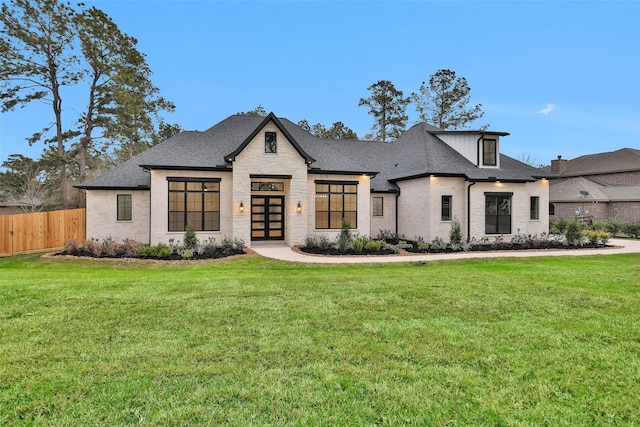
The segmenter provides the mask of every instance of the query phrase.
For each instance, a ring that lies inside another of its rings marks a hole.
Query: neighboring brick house
[[[453,219],[459,219],[465,237],[479,238],[521,233],[534,234],[548,231],[548,174],[499,153],[501,140],[508,133],[485,131],[444,131],[423,123],[412,127],[393,143],[320,139],[286,119],[271,114],[266,117],[232,116],[203,132],[183,132],[78,187],[87,193],[87,238],[128,238],[147,243],[167,242],[171,238],[181,240],[186,224],[194,225],[200,239],[243,238],[249,247],[255,241],[280,240],[291,246],[304,244],[306,236],[325,234],[331,238],[339,234],[343,218],[348,218],[355,234],[376,236],[382,228],[414,239],[419,236],[429,241],[439,236],[447,241]]]
[[[577,217],[584,220],[593,221],[616,218],[622,222],[640,222],[640,149],[624,148],[616,151],[586,155],[570,160],[564,159],[560,156],[551,162],[551,166],[542,170],[555,175],[550,184],[550,213],[552,217],[568,219]]]

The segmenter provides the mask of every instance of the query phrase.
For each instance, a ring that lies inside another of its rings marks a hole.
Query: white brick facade
[[[548,231],[549,185],[546,179],[536,179],[540,172],[505,156],[502,161],[497,153],[498,165],[490,167],[479,165],[482,138],[491,137],[499,150],[499,137],[507,134],[457,131],[446,133],[424,124],[414,126],[393,145],[319,139],[289,122],[270,114],[267,118],[233,116],[204,132],[184,132],[82,186],[87,192],[87,236],[97,238],[131,239],[152,244],[184,239],[184,231],[169,231],[169,182],[208,180],[219,182],[219,231],[195,231],[201,242],[214,237],[219,243],[223,238],[242,239],[248,247],[252,245],[252,220],[254,228],[253,240],[268,238],[282,241],[290,246],[303,245],[307,236],[325,235],[334,240],[340,232],[340,227],[328,228],[327,216],[337,221],[342,202],[347,199],[344,209],[352,212],[355,204],[357,222],[352,233],[374,237],[384,229],[414,239],[421,237],[429,242],[438,236],[448,241],[453,219],[460,222],[463,236],[478,239],[497,236],[485,234],[485,222],[493,217],[485,215],[486,192],[507,194],[511,201],[510,234],[539,234]],[[330,183],[346,185],[357,184],[356,204],[350,195],[340,198],[340,186],[333,192],[316,195],[316,183]],[[128,221],[117,221],[117,194],[130,194],[132,198],[132,218]],[[265,133],[275,133],[277,145],[275,152],[265,149]],[[321,221],[317,222],[316,197],[328,197],[329,204],[322,208]],[[539,219],[530,219],[531,196],[539,199]],[[189,212],[198,212],[197,203],[185,189],[185,202],[191,199],[192,208]],[[374,216],[373,202],[382,199],[382,213]],[[443,196],[450,204],[450,216],[443,217]],[[272,188],[252,188],[252,183],[276,183]],[[268,212],[266,199],[273,201],[273,211]],[[202,187],[202,204],[207,198],[207,188]],[[504,176],[513,182],[498,182]],[[173,212],[171,218],[180,218],[179,213]]]
[[[118,242],[128,238],[143,243],[149,243],[149,200],[150,192],[138,190],[86,190],[86,235],[87,239],[95,238],[101,240],[110,236]],[[132,219],[128,221],[117,221],[117,196],[120,194],[132,196]]]

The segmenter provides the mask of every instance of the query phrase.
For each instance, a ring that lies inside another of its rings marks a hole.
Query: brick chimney
[[[552,160],[551,163],[550,172],[553,174],[560,174],[566,171],[567,170],[567,166],[568,160],[564,159],[563,160],[561,155],[558,155],[558,157],[556,160]]]

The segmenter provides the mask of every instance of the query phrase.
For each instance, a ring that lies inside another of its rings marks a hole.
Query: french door
[[[252,196],[251,201],[251,241],[268,240],[284,240],[284,196]]]

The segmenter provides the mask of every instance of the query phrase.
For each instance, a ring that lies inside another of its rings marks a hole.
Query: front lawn
[[[450,261],[396,265],[307,265],[286,263],[249,256],[230,261],[171,264],[88,260],[44,259],[31,255],[0,259],[0,425],[236,425],[640,425],[640,282],[640,254],[578,257]]]

